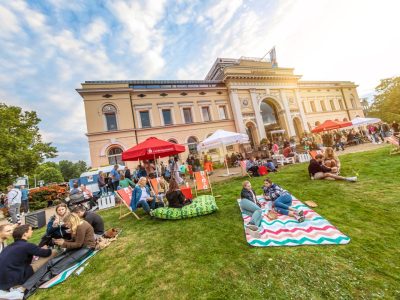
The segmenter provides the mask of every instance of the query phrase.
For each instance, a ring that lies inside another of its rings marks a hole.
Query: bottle
[[[80,267],[76,272],[75,274],[78,276],[84,271],[84,267]]]

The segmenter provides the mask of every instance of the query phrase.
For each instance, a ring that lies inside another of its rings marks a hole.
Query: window
[[[209,108],[210,107],[202,107],[201,110],[202,110],[203,120],[205,122],[211,121],[210,113]]]
[[[219,113],[219,117],[221,120],[225,120],[227,119],[227,115],[226,106],[220,106],[218,107]]]
[[[197,154],[197,149],[198,139],[195,137],[191,136],[190,138],[189,136],[187,143],[188,141],[188,146],[189,152],[193,154]]]
[[[302,102],[303,110],[306,114],[307,112],[307,110],[304,102]]]
[[[314,101],[310,101],[310,105],[311,105],[312,112],[316,112],[316,108],[315,103]]]
[[[344,107],[343,100],[340,99],[339,102],[340,110],[344,110],[345,108]]]
[[[149,111],[140,111],[140,116],[142,128],[149,128],[151,127]]]
[[[331,109],[332,111],[336,110],[334,102],[335,101],[331,99],[330,102]]]
[[[356,109],[357,108],[354,98],[349,99],[351,100],[351,104],[353,109]]]
[[[191,108],[183,108],[184,121],[186,124],[193,123],[192,115],[191,110]]]
[[[108,155],[108,160],[110,165],[120,164],[123,165],[124,163],[122,160],[122,154],[123,150],[121,148],[117,147],[112,147],[108,152],[107,157]]]
[[[320,103],[322,111],[326,112],[324,111],[326,111],[326,106],[324,101],[322,100],[321,99]]]
[[[162,112],[164,123],[164,125],[171,125],[173,124],[172,119],[171,110],[169,109],[163,109]]]
[[[109,105],[105,105],[102,110],[103,113],[105,118],[106,126],[107,131],[113,131],[119,129],[117,128],[117,124],[116,113],[117,111],[114,105],[108,104]]]

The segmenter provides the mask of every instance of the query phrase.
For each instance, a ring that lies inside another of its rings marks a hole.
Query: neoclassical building
[[[96,167],[120,162],[122,152],[151,136],[177,143],[187,145],[187,152],[196,150],[196,145],[218,129],[247,133],[253,146],[257,146],[263,138],[271,138],[271,132],[282,129],[287,137],[299,136],[326,120],[350,120],[357,116],[363,116],[363,109],[354,83],[347,81],[301,81],[301,76],[294,74],[294,69],[279,67],[264,59],[243,58],[237,59],[218,58],[204,80],[141,80],[107,81],[85,81],[77,92],[83,97],[86,116],[87,130],[92,166]],[[217,148],[212,153],[219,153]]]

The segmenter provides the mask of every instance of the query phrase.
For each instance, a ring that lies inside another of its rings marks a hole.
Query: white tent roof
[[[207,138],[202,142],[198,144],[197,149],[199,150],[204,149],[208,149],[217,148],[222,146],[226,146],[234,144],[248,143],[249,141],[247,134],[246,134],[231,132],[219,129],[215,132],[209,137]]]
[[[351,121],[354,127],[355,126],[359,126],[371,124],[377,123],[381,122],[381,119],[377,118],[365,118],[357,117]]]
[[[80,175],[80,177],[84,177],[91,176],[98,174],[101,171],[105,173],[109,173],[114,167],[114,165],[110,165],[108,166],[100,167],[96,169],[93,169],[89,171],[85,172]],[[124,170],[125,166],[121,165],[120,164],[118,169],[119,171]]]

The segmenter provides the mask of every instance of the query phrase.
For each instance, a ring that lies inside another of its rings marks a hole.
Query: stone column
[[[281,97],[284,108],[287,121],[288,131],[289,137],[294,136],[295,134],[295,132],[293,122],[291,116],[290,110],[286,96],[282,89],[280,89],[280,97]]]
[[[300,115],[302,122],[303,126],[303,130],[307,132],[309,131],[307,124],[307,121],[303,107],[302,102],[299,91],[298,89],[295,89],[295,96],[297,104],[299,108]]]
[[[243,122],[243,119],[241,111],[241,107],[236,89],[231,89],[229,94],[232,107],[233,115],[234,113],[234,118],[236,129],[238,132],[246,134],[246,130],[245,126]]]
[[[255,115],[256,122],[258,130],[258,134],[261,140],[264,138],[266,138],[266,135],[264,126],[261,114],[260,107],[259,103],[258,103],[256,91],[255,89],[251,89],[250,92],[252,103]]]

